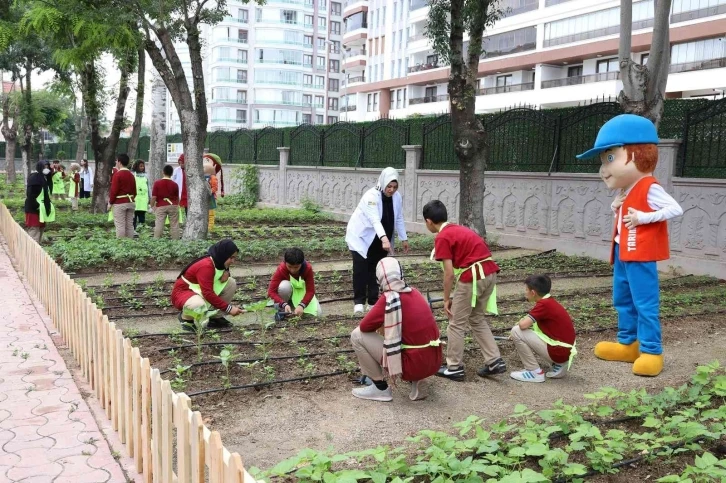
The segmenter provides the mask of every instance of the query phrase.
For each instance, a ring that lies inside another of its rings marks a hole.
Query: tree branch
[[[628,65],[623,63],[631,60],[632,24],[632,0],[621,0],[620,13],[620,32],[618,56],[621,71]]]

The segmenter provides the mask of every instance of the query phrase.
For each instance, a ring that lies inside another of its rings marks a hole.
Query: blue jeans
[[[619,257],[619,244],[615,244],[613,291],[613,303],[618,315],[618,341],[622,344],[631,344],[638,340],[640,344],[640,352],[659,356],[662,352],[661,330],[659,318],[659,283],[656,262],[622,262]]]

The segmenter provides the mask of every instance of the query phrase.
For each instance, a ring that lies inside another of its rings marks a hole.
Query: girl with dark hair
[[[29,175],[26,192],[26,198],[24,207],[25,215],[25,223],[28,233],[37,243],[41,242],[43,232],[45,227],[45,223],[54,221],[55,217],[55,210],[51,202],[51,195],[48,181],[48,177],[52,176],[50,166],[46,161],[37,162],[36,171]]]

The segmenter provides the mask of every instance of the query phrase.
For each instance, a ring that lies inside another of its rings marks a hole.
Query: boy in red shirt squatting
[[[304,313],[316,316],[322,315],[322,311],[315,295],[314,268],[305,260],[303,252],[298,248],[292,248],[285,251],[284,260],[278,267],[273,275],[268,288],[268,295],[275,305],[277,309],[300,316]]]
[[[525,296],[528,301],[535,303],[533,309],[512,328],[510,338],[513,342],[524,366],[524,370],[510,373],[511,378],[524,382],[545,382],[545,375],[537,362],[535,354],[552,365],[552,370],[546,374],[550,378],[561,378],[565,376],[571,362],[576,354],[575,343],[575,329],[569,314],[555,299],[550,296],[551,280],[547,275],[532,275],[525,280]]]
[[[481,378],[506,372],[506,366],[490,329],[484,318],[491,296],[496,300],[496,278],[499,268],[492,258],[490,250],[482,238],[472,230],[462,226],[448,223],[447,209],[440,200],[432,200],[423,207],[423,216],[428,230],[436,235],[434,252],[431,257],[442,262],[444,270],[444,285],[443,290],[444,308],[449,319],[447,331],[448,343],[446,364],[440,368],[437,375],[461,382],[465,377],[463,361],[465,329],[468,324],[485,358],[486,365],[477,372]],[[452,293],[455,281],[456,287]]]
[[[601,161],[600,176],[610,190],[621,190],[612,205],[615,218],[610,261],[614,264],[613,287],[613,302],[618,315],[618,342],[599,342],[593,352],[600,359],[633,363],[632,373],[643,376],[656,376],[662,371],[663,361],[659,312],[659,282],[656,262],[670,258],[667,220],[683,214],[682,208],[657,182],[653,175],[658,159],[658,136],[656,128],[648,118],[625,113],[612,119],[600,128],[594,148],[576,157],[583,159],[599,156]]]

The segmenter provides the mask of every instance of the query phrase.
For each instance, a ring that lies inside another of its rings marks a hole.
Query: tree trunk
[[[166,132],[165,128],[166,120],[166,88],[161,78],[154,79],[152,90],[153,108],[150,135],[150,147],[148,175],[152,186],[154,181],[161,179],[163,166],[166,164]]]
[[[99,128],[100,104],[98,98],[100,80],[95,65],[91,63],[87,64],[84,70],[82,79],[84,100],[87,110],[90,125],[91,137],[91,145],[93,150],[96,167],[94,178],[94,188],[92,198],[92,212],[97,213],[105,213],[107,207],[113,161],[115,157],[121,130],[123,127],[125,106],[129,91],[128,83],[129,75],[128,63],[123,61],[120,64],[121,75],[114,119],[110,133],[107,138],[101,138]]]
[[[185,169],[188,205],[188,213],[184,228],[183,238],[189,240],[201,240],[206,239],[208,230],[208,206],[209,202],[207,188],[207,183],[204,177],[202,159],[206,134],[197,123],[197,116],[194,110],[189,108],[180,112],[182,137],[183,141],[185,160]]]
[[[75,159],[75,163],[80,163],[85,157],[85,152],[87,132],[87,123],[85,109],[85,104],[82,96],[80,112],[76,120],[76,127],[77,151]]]
[[[624,112],[635,114],[648,118],[658,126],[662,116],[664,104],[664,97],[670,63],[670,47],[669,36],[671,0],[656,0],[655,5],[654,27],[650,51],[646,67],[634,62],[631,57],[632,17],[632,0],[622,0],[620,16],[621,26],[619,49],[619,62],[623,88],[618,96],[618,100]]]
[[[38,157],[37,161],[39,161],[42,157],[44,160],[45,156],[45,145],[44,134],[42,130],[39,130],[35,132],[35,136],[38,140],[39,148],[37,155]]]
[[[142,45],[138,51],[138,66],[135,119],[133,123],[131,136],[128,147],[128,154],[131,159],[134,159],[138,156],[142,159],[147,159],[149,153],[137,153],[141,128],[144,104],[145,82],[145,51]]]
[[[464,0],[451,0],[451,30],[449,42],[451,51],[450,58],[451,70],[448,86],[454,148],[460,164],[460,182],[459,223],[468,227],[483,237],[487,237],[484,221],[483,206],[485,186],[484,182],[486,161],[485,133],[482,125],[475,114],[475,88],[479,57],[477,49],[469,49],[465,64],[463,48],[464,20],[463,16]],[[487,7],[477,14],[485,17],[472,19],[482,24],[480,32],[483,32]],[[478,42],[481,46],[481,33],[474,32],[471,43]]]
[[[25,86],[21,83],[21,87],[24,101],[22,109],[24,112],[23,136],[21,140],[21,148],[24,170],[25,181],[27,185],[29,175],[33,172],[32,159],[33,154],[32,135],[34,129],[32,111],[32,94],[31,81],[32,63],[28,60],[25,66]]]
[[[24,129],[23,136],[21,139],[21,155],[23,163],[23,171],[26,184],[29,176],[33,171],[33,161],[32,156],[33,156],[32,133],[32,125],[25,124]]]
[[[15,183],[16,179],[15,154],[16,144],[16,136],[8,136],[4,131],[3,134],[6,142],[5,149],[6,171],[6,183],[9,184]]]

